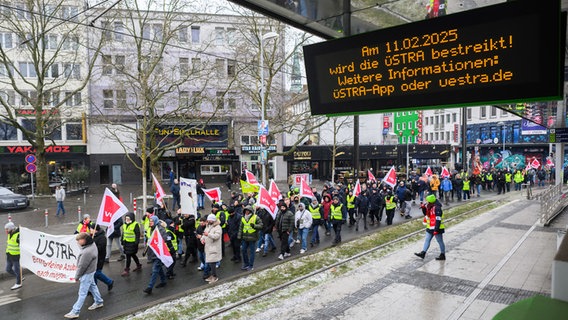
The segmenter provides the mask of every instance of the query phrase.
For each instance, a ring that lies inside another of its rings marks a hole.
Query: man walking
[[[8,222],[5,226],[5,231],[7,235],[6,260],[7,258],[6,267],[6,271],[10,274],[16,277],[16,282],[11,288],[11,290],[15,290],[22,287],[22,280],[20,266],[20,237],[19,228],[17,228],[13,222]]]
[[[88,233],[82,232],[76,235],[76,240],[81,249],[77,259],[77,268],[75,276],[75,281],[79,281],[80,285],[78,293],[78,298],[73,306],[71,311],[64,316],[65,318],[72,319],[79,318],[79,314],[88,293],[90,292],[94,298],[94,303],[87,310],[94,310],[103,307],[103,300],[95,283],[94,279],[97,263],[98,252],[91,236]]]
[[[347,209],[343,204],[339,202],[339,197],[333,197],[333,202],[330,208],[330,217],[333,228],[335,234],[335,238],[333,242],[332,246],[338,245],[341,241],[341,228],[342,224],[344,224],[347,219]]]
[[[59,214],[65,215],[64,201],[66,196],[64,188],[60,185],[59,184],[56,188],[55,195],[57,206],[56,216],[59,216]]]
[[[445,245],[443,239],[443,235],[445,228],[443,221],[442,203],[432,194],[426,197],[427,204],[422,206],[423,213],[426,221],[426,236],[422,251],[414,254],[423,259],[428,251],[432,238],[435,237],[439,245],[441,253],[435,260],[446,260],[445,253]]]
[[[254,209],[249,205],[243,209],[243,217],[242,217],[239,229],[238,238],[242,241],[241,252],[242,252],[243,264],[241,270],[251,271],[253,268],[255,257],[255,246],[259,238],[260,231],[263,227],[262,220],[254,213]]]

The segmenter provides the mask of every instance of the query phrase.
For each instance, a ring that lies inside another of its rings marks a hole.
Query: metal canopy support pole
[[[563,183],[563,177],[564,153],[565,155],[564,148],[565,143],[556,143],[555,146],[556,149],[554,163],[555,161],[555,181],[556,185]],[[558,101],[557,106],[557,111],[556,128],[565,128],[566,103],[566,99],[565,94],[563,94],[564,100]],[[566,92],[566,86],[564,86],[564,92]]]

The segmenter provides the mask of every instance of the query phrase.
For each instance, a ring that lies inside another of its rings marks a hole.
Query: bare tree
[[[333,140],[331,146],[332,162],[331,167],[331,171],[332,183],[336,182],[335,181],[335,175],[336,159],[338,155],[338,145],[344,145],[348,142],[350,142],[350,139],[342,139],[338,141],[338,137],[340,136],[340,131],[345,128],[352,127],[352,118],[346,117],[335,117],[331,118],[332,128],[332,134]]]
[[[89,31],[85,23],[87,16],[85,11],[80,11],[83,5],[82,1],[62,0],[27,0],[18,2],[3,2],[0,6],[0,21],[2,40],[0,47],[0,121],[5,126],[10,126],[20,131],[35,153],[37,160],[37,190],[39,194],[49,194],[49,179],[45,154],[47,148],[56,144],[61,138],[62,125],[67,121],[73,119],[81,119],[86,109],[81,98],[82,91],[88,83],[93,67],[94,59],[89,61],[87,51],[94,58],[98,57],[101,47],[99,42],[87,42]]]

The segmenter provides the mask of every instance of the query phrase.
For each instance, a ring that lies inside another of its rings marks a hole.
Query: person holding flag
[[[160,256],[157,255],[153,246],[155,241],[159,249],[163,247],[162,243],[167,239],[167,235],[165,227],[161,224],[159,218],[156,216],[152,216],[150,219],[150,227],[152,232],[147,249],[148,259],[153,262],[151,277],[150,281],[147,287],[142,291],[147,294],[151,294],[158,277],[160,277],[160,282],[155,288],[161,288],[167,286],[167,280],[166,275],[163,268],[164,265],[160,259]],[[168,252],[163,252],[163,254],[169,255],[169,253],[175,250],[171,247],[171,243],[167,244],[168,248]],[[153,233],[159,233],[156,235]],[[148,250],[149,247],[152,250]],[[153,238],[157,238],[156,240]]]
[[[7,258],[6,267],[6,272],[16,277],[16,282],[11,288],[11,290],[15,290],[22,287],[22,279],[20,263],[20,235],[19,228],[16,227],[14,223],[10,221],[5,226],[5,231],[7,235],[6,258]]]
[[[76,229],[75,234],[82,233],[82,232],[91,234],[91,229],[93,229],[94,225],[91,223],[90,216],[89,214],[84,214],[83,216],[83,220],[79,222],[79,223]]]

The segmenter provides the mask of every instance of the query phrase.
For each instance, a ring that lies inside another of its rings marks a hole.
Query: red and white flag
[[[213,202],[219,202],[221,199],[221,191],[220,187],[215,187],[217,188],[207,189],[202,189],[202,190],[212,203]]]
[[[155,194],[156,199],[156,203],[161,206],[163,205],[163,201],[162,201],[166,194],[165,194],[164,190],[159,182],[153,173],[152,174],[152,178],[154,186],[156,191],[156,196]]]
[[[391,168],[385,176],[383,180],[381,181],[393,188],[395,187],[397,179],[395,168],[393,165]]]
[[[444,166],[443,168],[442,166],[442,171],[440,175],[442,178],[449,177],[450,177],[450,173],[448,169]]]
[[[547,165],[550,169],[550,167],[554,167],[555,166],[553,161],[550,157],[546,159],[546,167]]]
[[[114,232],[114,222],[119,219],[128,212],[127,207],[106,187],[105,190],[99,211],[97,218],[96,224],[102,226],[106,226],[107,228],[106,234],[109,236]]]
[[[271,196],[269,192],[262,186],[260,186],[259,192],[257,198],[257,205],[258,207],[266,209],[271,215],[274,219],[276,218],[276,214],[278,210],[278,208],[276,202]]]
[[[433,174],[433,173],[430,167],[428,165],[427,169],[424,174],[428,177],[432,176]]]
[[[245,174],[247,179],[247,182],[253,185],[259,185],[259,183],[254,174],[251,172],[247,170],[245,170]]]
[[[530,164],[532,168],[538,169],[540,166],[540,162],[535,158],[534,158],[531,163],[532,164]]]
[[[312,191],[312,190],[308,184],[303,178],[300,183],[300,189],[299,196],[302,197],[308,197],[312,199],[315,197]]]
[[[375,181],[376,183],[377,180],[370,170],[368,170],[368,180],[373,181]]]
[[[273,179],[271,179],[269,188],[268,192],[270,196],[274,201],[279,201],[281,198],[282,200],[282,195],[280,191],[277,186],[277,185]]]
[[[168,248],[166,243],[162,237],[157,226],[152,233],[149,242],[149,246],[165,266],[168,267],[173,264],[173,259]]]
[[[357,179],[357,181],[353,191],[353,194],[356,198],[361,192],[361,185],[359,179]]]

